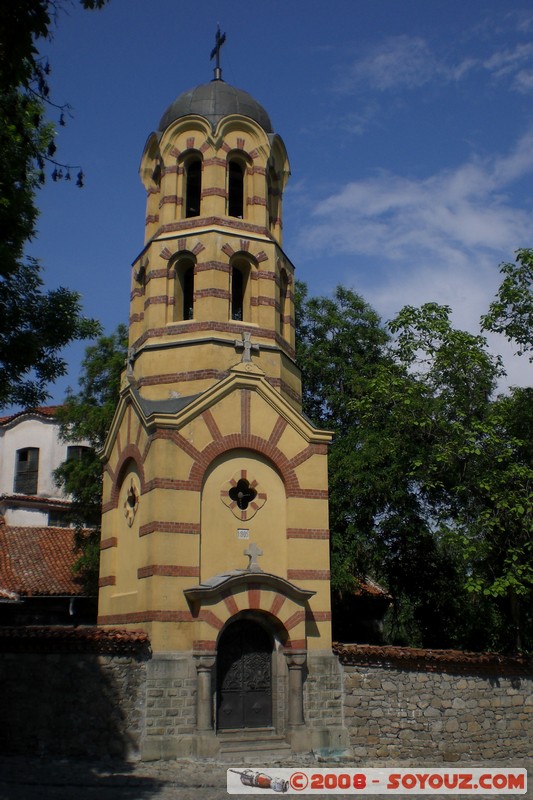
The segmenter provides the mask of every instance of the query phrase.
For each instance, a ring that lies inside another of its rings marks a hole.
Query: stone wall
[[[0,675],[2,722],[0,729],[0,750],[5,753],[91,757],[112,756],[116,758],[131,759],[138,757],[145,720],[146,671],[149,655],[145,634],[79,629],[29,629],[3,629],[0,635]]]
[[[142,743],[142,757],[147,760],[193,755],[192,736],[195,732],[196,718],[196,672],[192,655],[166,657],[162,656],[154,657],[147,667],[146,694],[146,735]]]
[[[499,759],[525,759],[533,757],[533,675],[531,659],[505,658],[498,656],[452,653],[445,651],[418,651],[405,648],[385,648],[341,645],[336,648],[343,666],[344,723],[349,732],[351,749],[356,759],[410,760],[419,762],[492,761]]]

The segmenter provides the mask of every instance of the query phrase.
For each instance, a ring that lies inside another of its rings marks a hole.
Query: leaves
[[[500,271],[504,278],[501,284],[496,298],[490,306],[488,313],[482,317],[481,322],[483,330],[501,333],[518,344],[517,355],[522,355],[526,352],[531,351],[530,361],[533,361],[533,249],[518,249],[515,263],[503,263],[500,267]]]
[[[337,433],[330,451],[330,521],[332,544],[332,583],[335,598],[348,597],[357,585],[357,579],[368,574],[387,586],[395,601],[386,626],[389,638],[394,643],[505,649],[533,648],[533,626],[529,610],[533,604],[533,389],[512,389],[507,396],[494,397],[496,382],[503,373],[500,359],[490,354],[484,337],[453,328],[450,308],[433,303],[403,308],[387,329],[363,299],[339,287],[332,298],[306,298],[305,287],[300,287],[297,323],[301,338],[298,353],[304,380],[304,409],[315,421]],[[521,330],[525,317],[514,294]],[[519,251],[523,267],[525,251]]]

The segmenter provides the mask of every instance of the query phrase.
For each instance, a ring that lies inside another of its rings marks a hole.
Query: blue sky
[[[28,251],[42,261],[47,286],[65,285],[82,293],[85,314],[99,318],[108,332],[127,319],[131,263],[143,246],[145,195],[137,173],[144,142],[172,100],[184,90],[213,78],[209,57],[218,21],[228,37],[222,54],[223,79],[249,92],[264,105],[288,149],[292,174],[284,199],[284,248],[311,294],[329,294],[339,282],[360,292],[387,321],[404,305],[435,301],[452,305],[456,324],[474,331],[499,283],[499,262],[513,259],[516,248],[533,246],[533,3],[529,0],[283,0],[217,0],[114,0],[101,12],[84,12],[76,3],[60,15],[53,41],[40,46],[51,62],[53,100],[73,105],[73,117],[57,136],[59,158],[83,166],[87,185],[81,192],[71,183],[49,184],[39,192],[39,233]],[[502,340],[490,343],[504,354],[511,384],[531,384],[532,368],[525,358],[513,357]],[[51,402],[61,402],[67,384],[75,387],[84,345],[69,347],[70,376],[53,387]]]

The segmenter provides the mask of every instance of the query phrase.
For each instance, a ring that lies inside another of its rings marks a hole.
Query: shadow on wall
[[[0,730],[0,752],[4,755],[33,757],[32,770],[40,770],[36,758],[40,759],[44,776],[53,758],[76,758],[76,766],[73,772],[64,761],[57,777],[57,787],[70,785],[71,796],[76,796],[75,785],[97,787],[116,783],[117,792],[112,797],[152,797],[159,791],[158,782],[151,779],[136,780],[136,795],[118,793],[121,775],[130,772],[139,755],[141,737],[145,723],[146,666],[151,656],[149,640],[146,633],[93,628],[21,628],[0,628],[0,701],[3,715]],[[0,784],[7,788],[9,777],[21,758],[12,758],[13,769],[1,773]],[[112,775],[105,776],[105,771],[94,767],[113,761]],[[20,787],[22,778],[19,773],[11,785]],[[50,785],[49,777],[43,780],[43,786]]]

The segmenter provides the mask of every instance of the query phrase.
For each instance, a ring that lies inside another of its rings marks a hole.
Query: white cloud
[[[395,37],[390,37],[369,50],[364,57],[356,60],[344,74],[337,87],[342,91],[350,91],[356,87],[372,88],[382,91],[397,88],[401,86],[413,88],[421,86],[430,81],[434,75],[437,65],[427,43],[421,38],[402,35]]]
[[[299,246],[310,255],[335,258],[341,282],[353,286],[388,319],[403,305],[435,301],[451,305],[455,313],[455,323],[467,329],[477,330],[480,315],[485,312],[499,284],[498,263],[503,260],[511,260],[515,249],[530,244],[533,227],[533,214],[512,203],[512,183],[533,171],[533,132],[520,139],[509,153],[486,160],[472,160],[452,170],[442,171],[421,180],[383,172],[370,179],[350,182],[315,206],[310,224],[301,231]],[[529,372],[531,382],[531,368],[522,360],[512,360],[512,382],[519,382],[519,375]],[[343,268],[341,261],[351,265]]]

